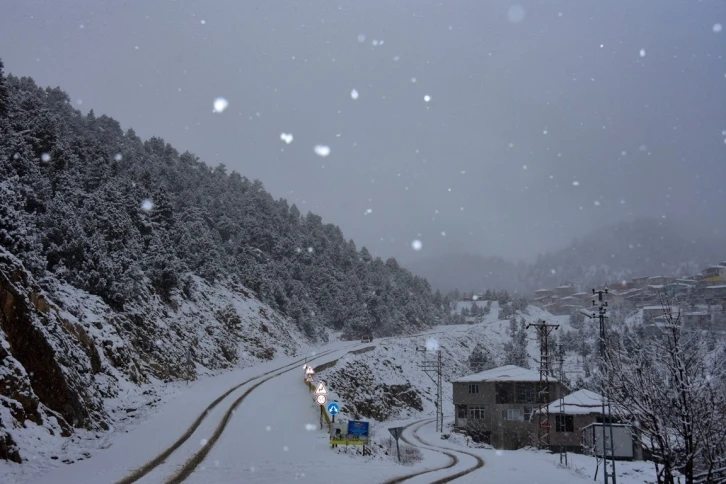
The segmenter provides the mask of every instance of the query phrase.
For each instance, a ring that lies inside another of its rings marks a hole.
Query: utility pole
[[[441,347],[436,350],[437,355],[435,360],[426,360],[418,366],[432,379],[436,386],[436,432],[443,432],[443,409],[442,386],[442,356]],[[426,347],[417,347],[416,351],[427,353],[431,353]]]
[[[605,319],[608,318],[607,311],[608,303],[603,300],[603,295],[608,293],[608,288],[596,291],[592,289],[593,296],[598,295],[597,303],[593,298],[592,306],[597,308],[597,313],[582,310],[582,313],[592,319],[597,318],[599,322],[600,352],[600,373],[602,388],[602,440],[603,480],[604,484],[617,484],[615,468],[614,443],[612,424],[612,420],[611,407],[608,394],[608,385],[607,380],[609,377],[606,364],[606,338]],[[597,451],[597,444],[595,444],[595,451]],[[608,459],[610,466],[610,471],[608,468]]]
[[[559,325],[545,322],[546,321],[539,321],[536,323],[530,323],[525,328],[535,327],[538,331],[540,351],[540,364],[539,368],[540,378],[540,387],[537,400],[539,404],[538,413],[538,447],[548,449],[550,444],[550,426],[549,419],[550,415],[549,411],[550,397],[550,358],[548,344],[549,336],[553,330],[558,329]]]
[[[562,385],[565,377],[564,364],[564,350],[562,344],[558,342],[557,349],[557,358],[559,378],[560,384]],[[560,419],[561,425],[565,425],[565,415],[564,392],[560,390],[559,407],[559,412],[558,414]],[[559,449],[560,464],[567,466],[567,454],[565,446],[561,445]]]

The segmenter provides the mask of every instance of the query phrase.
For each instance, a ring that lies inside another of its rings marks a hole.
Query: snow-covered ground
[[[250,367],[203,378],[190,384],[170,384],[156,409],[139,418],[122,433],[113,434],[106,438],[104,447],[83,460],[64,465],[60,455],[55,468],[30,462],[20,465],[0,461],[0,482],[11,484],[92,484],[114,483],[153,458],[179,438],[209,403],[233,386],[276,369],[275,376],[254,389],[235,411],[222,435],[202,462],[185,481],[192,483],[274,483],[298,481],[320,483],[359,483],[384,482],[392,478],[445,466],[450,458],[436,450],[444,446],[448,452],[464,451],[483,458],[484,466],[460,478],[456,482],[558,483],[572,484],[592,481],[596,463],[594,458],[569,454],[569,467],[559,466],[559,456],[538,451],[499,451],[481,448],[467,448],[462,435],[452,434],[448,440],[442,440],[430,420],[434,415],[434,385],[418,365],[428,356],[415,350],[421,347],[440,347],[446,356],[447,378],[467,374],[465,359],[477,343],[487,344],[495,353],[509,338],[509,321],[497,321],[498,308],[494,303],[491,313],[480,324],[437,327],[418,335],[376,340],[371,344],[337,341],[308,354],[313,366],[337,360],[336,365],[318,374],[333,387],[329,399],[347,403],[339,394],[345,385],[334,376],[343,368],[366,366],[373,381],[389,384],[410,384],[421,396],[422,411],[397,407],[385,422],[370,419],[374,455],[363,457],[352,448],[329,448],[327,432],[319,428],[319,410],[303,380],[303,363],[293,364],[301,357],[282,357]],[[140,483],[166,482],[193,455],[203,448],[233,402],[261,380],[257,379],[239,387],[212,409],[189,439],[163,463],[141,479]],[[396,462],[395,447],[390,451],[388,428],[415,423],[405,433],[413,442],[412,430],[417,429],[422,460],[404,465]],[[617,465],[618,479],[622,484],[640,484],[653,481],[652,463],[623,463]],[[476,457],[458,454],[461,462],[447,471],[433,471],[406,482],[429,482],[474,465]],[[526,321],[545,319],[568,326],[567,318],[556,318],[530,306]],[[444,384],[445,414],[452,414],[451,384]],[[537,356],[537,347],[534,335],[528,343],[529,356]],[[373,351],[353,355],[349,351],[374,345]],[[376,396],[371,389],[359,388],[360,392]],[[351,418],[344,413],[338,419]]]
[[[514,484],[582,484],[592,482],[596,466],[596,458],[575,454],[568,454],[568,466],[560,466],[559,454],[551,454],[543,451],[533,450],[503,451],[491,449],[467,447],[463,437],[453,433],[448,440],[441,440],[432,423],[422,426],[418,432],[420,439],[434,447],[445,449],[462,450],[480,456],[484,461],[484,466],[470,474],[460,477],[456,482],[467,484],[486,482]],[[617,481],[622,484],[642,484],[648,482],[656,482],[653,464],[646,462],[616,462]],[[437,478],[443,477],[454,472],[453,467],[450,471],[426,474],[426,479],[415,479],[408,482],[431,482]],[[460,469],[471,467],[472,462],[464,462]],[[603,478],[600,472],[598,482]]]

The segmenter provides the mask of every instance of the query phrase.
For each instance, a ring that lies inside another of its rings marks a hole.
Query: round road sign
[[[316,396],[316,401],[319,405],[323,405],[326,403],[327,399],[326,395],[323,395],[321,394]]]

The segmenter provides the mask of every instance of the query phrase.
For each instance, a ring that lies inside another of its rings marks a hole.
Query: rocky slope
[[[189,295],[172,300],[170,305],[148,295],[132,308],[117,313],[96,297],[56,282],[53,300],[33,279],[17,258],[0,247],[0,411],[0,458],[20,463],[29,459],[52,458],[54,447],[66,444],[67,437],[79,434],[93,438],[102,436],[137,414],[137,408],[154,406],[161,381],[178,380],[239,365],[243,366],[273,358],[277,353],[294,354],[304,336],[290,330],[292,326],[268,307],[248,295],[243,287],[212,286],[197,278]],[[187,366],[187,351],[194,366]]]

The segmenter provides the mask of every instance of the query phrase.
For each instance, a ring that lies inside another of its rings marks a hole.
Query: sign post
[[[394,438],[396,442],[397,450],[397,454],[399,463],[401,462],[400,455],[399,443],[399,439],[402,434],[404,427],[397,427],[395,428],[390,428],[388,429],[391,434]]]
[[[335,415],[339,413],[340,407],[339,409],[339,404],[336,402],[330,402],[332,403],[328,404],[327,409],[329,413],[332,417],[332,423],[335,423]]]
[[[315,399],[320,407],[320,429],[323,430],[324,411],[323,407],[327,401],[327,390],[322,380],[317,386],[315,392]]]

